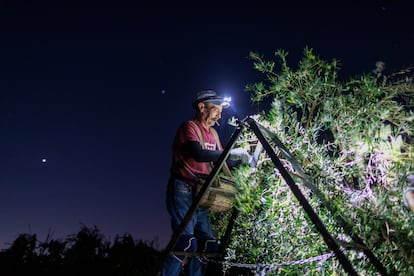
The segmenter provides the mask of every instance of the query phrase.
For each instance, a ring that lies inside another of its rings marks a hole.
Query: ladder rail
[[[358,244],[364,253],[368,258],[381,275],[389,275],[385,267],[380,261],[373,253],[364,242],[352,229],[352,227],[342,215],[329,203],[320,190],[316,187],[305,173],[300,165],[297,160],[294,159],[292,155],[279,139],[270,131],[256,122],[255,123],[263,134],[264,131],[269,137],[281,151],[281,154],[285,156],[292,165],[299,175],[304,185],[312,191],[318,198],[331,214],[337,222],[343,229],[345,233],[349,235],[355,244]]]
[[[315,226],[318,231],[322,236],[325,242],[328,246],[335,254],[337,258],[341,264],[344,270],[350,275],[358,275],[354,268],[352,264],[331,235],[321,220],[307,200],[297,185],[294,181],[289,173],[283,165],[271,146],[262,133],[259,128],[255,121],[251,118],[247,118],[247,122],[252,130],[258,138],[264,149],[270,157],[273,163],[288,185],[290,189],[304,209],[308,216]]]

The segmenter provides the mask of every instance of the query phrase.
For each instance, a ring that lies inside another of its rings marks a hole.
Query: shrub
[[[338,76],[340,69],[337,61],[324,61],[314,54],[312,49],[306,48],[296,70],[287,65],[287,53],[281,50],[275,52],[278,61],[268,61],[256,53],[250,55],[254,63],[254,68],[264,75],[264,80],[247,86],[246,90],[250,93],[252,102],[259,103],[270,100],[272,104],[268,111],[253,116],[255,120],[275,134],[295,157],[314,184],[337,213],[343,216],[390,273],[409,274],[414,264],[414,224],[411,213],[402,205],[402,192],[407,184],[406,176],[413,171],[413,155],[412,136],[414,128],[413,118],[414,87],[409,77],[410,69],[386,77],[379,67],[371,73],[353,77],[348,80],[340,80]],[[279,264],[287,261],[300,260],[329,253],[329,249],[268,157],[264,152],[260,158],[257,171],[252,173],[248,167],[241,167],[235,172],[241,193],[237,199],[237,207],[240,211],[226,256],[226,261],[256,264]],[[351,239],[337,223],[333,216],[322,204],[321,200],[296,177],[297,172],[275,147],[276,151],[298,185],[327,228],[340,243],[356,270],[362,275],[374,275],[376,271],[361,250],[349,248]],[[269,274],[310,275],[334,275],[343,274],[343,270],[335,257],[314,262],[287,266],[273,266]],[[247,128],[238,143],[255,145],[258,141]]]

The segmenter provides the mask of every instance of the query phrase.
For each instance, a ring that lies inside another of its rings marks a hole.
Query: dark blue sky
[[[372,4],[334,7],[322,6],[288,6],[253,8],[178,8],[102,7],[98,8],[40,7],[29,4],[24,8],[3,7],[0,12],[0,249],[8,247],[19,233],[36,233],[42,241],[50,228],[53,238],[63,239],[79,230],[81,225],[96,226],[111,240],[117,234],[131,233],[136,239],[152,240],[159,236],[161,248],[168,242],[170,233],[169,219],[164,206],[164,198],[170,162],[170,148],[175,130],[179,123],[193,116],[191,105],[197,91],[210,88],[233,98],[233,110],[225,110],[220,131],[225,142],[233,130],[224,123],[232,115],[242,118],[256,111],[249,101],[249,95],[243,91],[245,85],[260,80],[247,56],[251,50],[271,58],[276,49],[283,49],[289,52],[288,60],[295,65],[307,45],[325,60],[335,58],[341,61],[343,78],[375,69],[375,62],[380,60],[386,62],[388,73],[414,64],[414,36],[408,1],[391,4],[386,1],[372,1]]]

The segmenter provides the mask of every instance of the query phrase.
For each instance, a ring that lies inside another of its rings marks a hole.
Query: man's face
[[[202,122],[206,125],[210,127],[214,126],[218,121],[221,117],[222,109],[224,108],[220,105],[216,105],[211,103],[199,103],[202,105],[200,106],[201,116]]]

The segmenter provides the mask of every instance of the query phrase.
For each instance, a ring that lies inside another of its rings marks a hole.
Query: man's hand
[[[237,147],[239,148],[234,148],[230,150],[230,154],[229,158],[232,160],[242,160],[240,161],[244,164],[250,163],[252,161],[252,157],[248,152],[247,150],[241,147]]]

